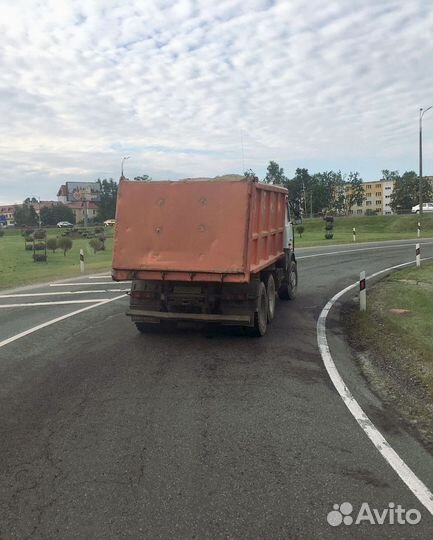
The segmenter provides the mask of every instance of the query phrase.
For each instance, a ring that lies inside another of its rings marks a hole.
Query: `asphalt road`
[[[227,331],[210,332],[184,328],[171,333],[139,334],[124,313],[128,301],[122,298],[87,310],[2,345],[3,341],[50,320],[119,296],[125,284],[113,284],[106,276],[1,293],[0,326],[0,539],[216,539],[425,539],[433,537],[433,518],[385,461],[349,413],[329,379],[317,347],[316,322],[321,309],[333,294],[358,279],[360,269],[369,273],[414,259],[414,242],[381,243],[297,250],[300,281],[298,298],[291,303],[278,303],[277,316],[263,339],[255,339]],[[336,364],[352,393],[393,447],[429,489],[433,491],[433,458],[366,387],[340,331],[338,306],[329,321],[328,340]],[[363,502],[382,512],[390,503],[421,512],[419,524],[358,524],[330,526],[326,517],[336,503],[351,502],[355,515]],[[16,304],[93,300],[78,304],[20,305]],[[424,241],[423,256],[432,255],[432,244]]]

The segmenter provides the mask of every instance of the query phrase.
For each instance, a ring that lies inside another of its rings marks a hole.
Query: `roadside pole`
[[[361,271],[360,274],[359,291],[360,289],[360,311],[366,311],[366,275],[365,271]]]
[[[353,242],[356,242],[356,229],[354,226],[352,230],[353,236]]]
[[[421,225],[420,221],[418,221],[417,226],[417,236],[419,239],[421,230]]]
[[[420,267],[421,260],[420,253],[420,245],[418,242],[416,245],[416,267]]]
[[[84,253],[83,249],[80,249],[80,272],[83,273],[84,273]]]

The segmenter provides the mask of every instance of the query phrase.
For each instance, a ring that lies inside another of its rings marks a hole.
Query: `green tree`
[[[396,170],[392,171],[385,169],[383,170],[382,171],[382,180],[388,181],[391,180],[395,180],[400,177],[399,173],[400,172]]]
[[[298,225],[296,228],[296,230],[298,233],[300,237],[301,239],[302,237],[302,235],[305,230],[305,229],[304,225]]]
[[[267,173],[265,177],[264,181],[269,184],[280,185],[284,185],[287,183],[287,179],[284,175],[284,169],[278,165],[275,161],[270,161],[267,169]]]
[[[32,204],[24,204],[20,206],[17,206],[15,212],[14,217],[16,225],[20,226],[24,226],[35,225],[38,223],[38,216]]]
[[[24,204],[28,204],[27,205],[31,204],[38,203],[38,200],[34,197],[28,197],[24,200]]]
[[[58,242],[56,237],[51,237],[47,239],[46,245],[47,249],[53,250],[52,251],[54,254],[56,250],[59,246],[58,247]]]
[[[313,175],[313,185],[312,189],[313,201],[313,213],[317,213],[321,212],[325,213],[330,210],[335,210],[340,207],[340,210],[343,206],[344,202],[344,191],[342,188],[344,182],[341,171],[323,171]]]
[[[95,255],[97,251],[105,250],[104,249],[104,245],[102,241],[98,238],[92,238],[89,242],[90,247],[93,249]]]
[[[251,168],[244,172],[244,177],[249,178],[254,178],[258,176],[256,174]]]
[[[97,214],[98,221],[104,221],[115,217],[118,187],[118,184],[112,178],[108,179],[97,179],[101,187],[101,196],[100,201],[98,205]]]
[[[348,216],[354,204],[361,205],[364,200],[364,191],[363,181],[358,172],[350,172],[347,179],[346,183],[344,187],[344,206],[345,214]]]
[[[66,252],[72,249],[72,245],[73,243],[71,238],[65,237],[60,237],[58,240],[58,248],[63,250],[64,256],[66,256]]]
[[[299,201],[305,215],[309,213],[313,213],[318,210],[314,208],[314,203],[315,193],[318,181],[316,175],[311,176],[307,168],[297,168],[294,177],[286,182],[289,193],[289,199]]]
[[[407,211],[419,203],[419,178],[414,171],[406,171],[403,175],[395,180],[394,188],[390,198],[390,207],[395,212],[405,210]],[[423,201],[430,201],[433,197],[433,191],[432,186],[426,178],[423,178],[422,189]]]
[[[142,174],[144,175],[134,177],[134,180],[139,181],[150,181],[153,179],[148,175],[146,174]]]
[[[71,209],[65,205],[60,204],[51,207],[47,207],[41,208],[40,214],[41,216],[41,220],[44,225],[55,225],[61,221],[67,221],[74,224],[74,215]]]
[[[286,182],[286,184],[289,194],[289,198],[292,200],[304,201],[304,194],[305,172],[310,179],[307,169],[297,168],[294,177]]]

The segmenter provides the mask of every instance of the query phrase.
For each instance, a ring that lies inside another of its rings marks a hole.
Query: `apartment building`
[[[3,227],[8,226],[13,226],[15,223],[14,217],[15,213],[15,210],[17,205],[10,205],[0,204],[0,227],[3,226]]]
[[[393,213],[390,206],[392,192],[394,185],[394,180],[379,180],[381,181],[368,182],[364,182],[364,200],[361,205],[354,205],[351,210],[352,214],[359,215],[364,215],[372,212],[383,215],[390,215]]]
[[[395,181],[393,180],[384,180],[380,183],[382,183],[383,189],[383,212],[381,212],[385,215],[389,215],[393,214],[393,212],[390,206],[391,199],[391,195],[393,191]]]
[[[86,203],[80,202],[74,202],[66,203],[66,206],[70,208],[74,215],[75,223],[80,223],[84,221],[85,211],[85,205],[87,205],[87,215],[88,219],[95,219],[97,215],[97,204],[91,201]]]

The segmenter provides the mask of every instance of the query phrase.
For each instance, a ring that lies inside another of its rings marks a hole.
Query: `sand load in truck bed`
[[[118,195],[113,260],[113,279],[124,280],[133,278],[162,280],[167,279],[185,281],[220,281],[247,282],[251,273],[257,272],[279,258],[283,254],[286,207],[286,189],[268,185],[240,176],[226,176],[213,179],[190,179],[175,181],[159,181],[143,182],[121,180]]]

